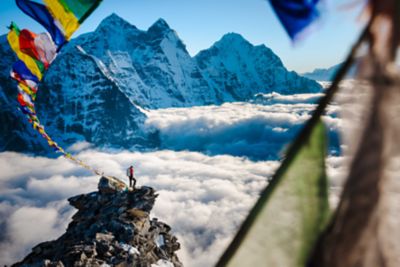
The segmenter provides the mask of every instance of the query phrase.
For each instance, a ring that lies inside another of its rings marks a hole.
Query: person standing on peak
[[[127,175],[129,179],[129,187],[130,187],[134,189],[136,184],[136,180],[134,176],[134,169],[132,165],[127,169]]]

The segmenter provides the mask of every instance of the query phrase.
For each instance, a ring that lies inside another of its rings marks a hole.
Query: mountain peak
[[[221,39],[221,40],[230,41],[236,41],[249,43],[242,35],[234,32],[229,32],[231,33],[224,34],[222,38]]]
[[[103,19],[104,22],[128,22],[122,18],[115,13],[111,13],[111,14]]]
[[[215,45],[219,46],[223,45],[224,46],[238,46],[240,47],[244,45],[245,46],[254,46],[241,35],[240,34],[231,32],[224,35],[223,36]]]
[[[154,34],[159,33],[163,33],[171,30],[171,29],[165,20],[161,18],[159,18],[148,30],[149,33]]]
[[[115,13],[113,13],[111,14],[105,18],[104,18],[100,24],[97,29],[108,28],[113,27],[111,28],[120,27],[127,27],[137,29],[135,26],[131,24],[127,21],[119,16]]]
[[[166,29],[170,29],[169,25],[168,24],[164,19],[160,18],[150,27],[157,27]]]

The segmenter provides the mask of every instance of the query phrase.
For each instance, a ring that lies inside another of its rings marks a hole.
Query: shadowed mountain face
[[[210,48],[193,57],[189,55],[183,42],[164,20],[159,19],[146,31],[140,30],[114,14],[103,20],[95,31],[80,36],[72,41],[64,48],[47,73],[38,93],[37,106],[38,115],[50,135],[63,146],[69,145],[79,141],[87,141],[98,147],[131,148],[136,146],[145,147],[154,147],[158,145],[157,133],[147,131],[143,126],[147,116],[142,108],[153,109],[172,107],[190,107],[236,101],[247,101],[253,99],[255,94],[275,91],[285,94],[320,91],[321,87],[316,82],[287,71],[279,58],[268,48],[263,45],[253,46],[240,35],[231,33],[224,36]],[[15,59],[3,35],[0,41],[0,65],[2,69],[0,76],[0,99],[1,103],[0,110],[1,131],[0,150],[26,151],[48,153],[48,149],[15,108],[15,85],[8,77],[9,70]]]

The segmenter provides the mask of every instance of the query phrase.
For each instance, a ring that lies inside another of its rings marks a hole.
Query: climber
[[[127,169],[127,175],[129,179],[129,187],[130,187],[134,189],[136,184],[136,180],[134,176],[134,169],[132,165]]]

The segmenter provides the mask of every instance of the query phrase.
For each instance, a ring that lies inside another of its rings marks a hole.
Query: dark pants
[[[129,176],[129,185],[131,188],[135,188],[136,183],[136,179],[132,176]]]

